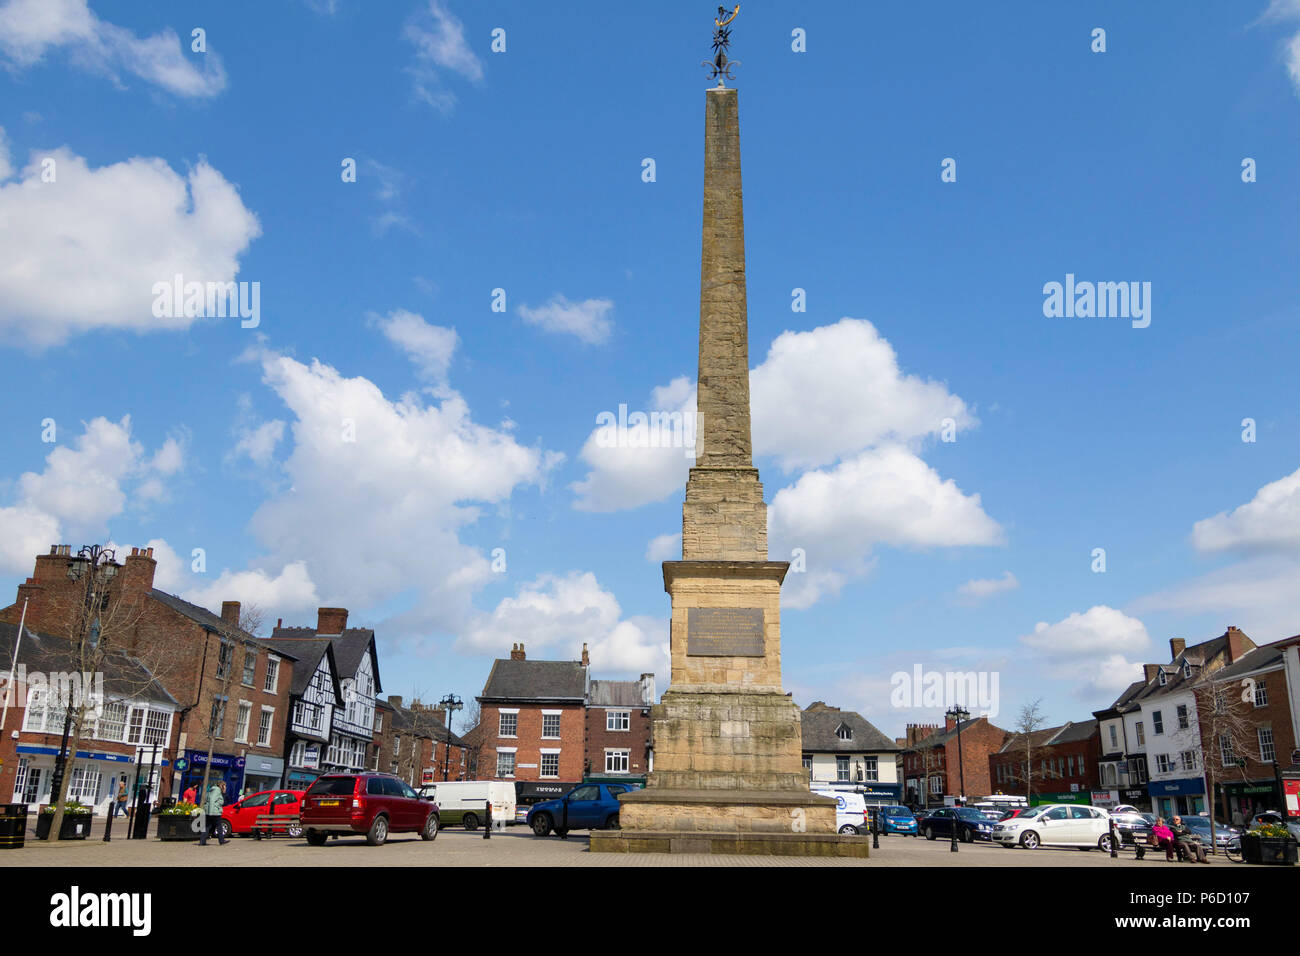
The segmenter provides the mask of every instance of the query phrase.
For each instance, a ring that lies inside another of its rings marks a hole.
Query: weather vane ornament
[[[714,53],[713,61],[702,61],[702,65],[711,68],[710,78],[716,78],[718,88],[725,88],[724,78],[734,80],[733,68],[740,65],[740,60],[728,60],[727,53],[731,35],[730,25],[739,13],[739,3],[728,15],[724,6],[718,7],[712,46]]]

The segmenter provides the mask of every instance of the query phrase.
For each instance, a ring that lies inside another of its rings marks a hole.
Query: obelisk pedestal
[[[867,856],[867,839],[837,835],[835,800],[811,793],[801,758],[800,710],[781,685],[780,590],[789,563],[768,561],[766,507],[757,469],[752,465],[743,210],[736,90],[720,88],[707,91],[696,446],[696,463],[689,473],[683,510],[683,558],[663,563],[664,586],[672,601],[670,632],[671,682],[660,703],[651,712],[655,764],[645,789],[621,795],[620,831],[592,832],[591,851],[648,851]]]

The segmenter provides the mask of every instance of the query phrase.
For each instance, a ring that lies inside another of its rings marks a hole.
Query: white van
[[[421,798],[431,800],[438,805],[442,827],[461,825],[472,831],[487,820],[487,803],[491,801],[491,814],[494,824],[515,822],[516,810],[515,784],[511,781],[443,781],[426,785],[419,790]]]
[[[854,834],[865,833],[867,820],[865,798],[861,793],[832,789],[813,789],[812,792],[819,795],[833,798],[837,800],[836,819],[836,830],[842,834]]]

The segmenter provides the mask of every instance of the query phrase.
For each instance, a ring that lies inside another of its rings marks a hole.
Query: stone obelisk
[[[654,765],[645,789],[621,797],[620,832],[592,834],[591,850],[866,855],[865,839],[837,837],[834,800],[812,794],[801,761],[800,708],[782,691],[780,659],[780,590],[789,562],[768,561],[765,506],[759,475],[752,462],[744,234],[737,90],[719,87],[706,92],[705,152],[696,458],[687,483],[682,524],[683,560],[663,562],[663,583],[672,600],[670,632],[671,684],[652,712]]]

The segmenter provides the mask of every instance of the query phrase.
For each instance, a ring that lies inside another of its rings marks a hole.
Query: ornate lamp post
[[[74,582],[84,580],[84,595],[77,631],[77,650],[79,655],[83,653],[88,639],[92,648],[99,642],[99,624],[96,604],[117,568],[114,550],[95,544],[81,547],[75,559],[69,561],[67,575]],[[70,700],[63,702],[65,715],[61,742],[51,779],[51,798],[56,804],[56,816],[60,815],[58,806],[66,769],[68,747],[74,702]]]
[[[964,757],[962,753],[961,736],[962,723],[970,717],[970,713],[959,705],[955,705],[945,713],[945,718],[954,721],[956,726],[959,760],[959,780],[960,798],[964,805],[965,794],[964,779]],[[951,852],[958,852],[957,841],[957,825],[959,818],[956,812],[958,800],[954,799],[953,817],[951,831]]]
[[[454,694],[447,694],[439,703],[446,716],[446,725],[447,735],[444,750],[444,781],[448,780],[448,771],[452,716],[455,711],[463,708],[463,701]]]

